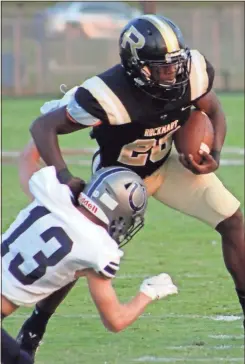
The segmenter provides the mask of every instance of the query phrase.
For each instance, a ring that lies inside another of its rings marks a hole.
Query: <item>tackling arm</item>
[[[177,293],[177,288],[173,283],[170,277],[164,273],[154,277],[145,280],[140,287],[140,292],[129,302],[125,304],[121,304],[118,299],[110,279],[106,279],[89,269],[86,274],[87,279],[91,295],[96,305],[101,317],[103,324],[104,322],[105,327],[114,332],[118,332],[124,329],[133,323],[144,311],[148,304],[152,302],[153,300],[163,298],[169,295]]]
[[[124,329],[136,320],[143,312],[146,307],[152,300],[151,298],[140,292],[128,303],[124,304],[121,304],[118,299],[114,289],[113,289],[111,280],[102,277],[93,271],[89,271],[86,276],[87,276],[88,283],[91,295],[100,314],[101,319],[105,327],[109,330],[114,332],[118,332]]]

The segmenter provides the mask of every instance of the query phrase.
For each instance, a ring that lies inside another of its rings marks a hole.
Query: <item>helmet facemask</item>
[[[144,218],[143,216],[136,213],[132,216],[131,222],[127,224],[123,217],[120,217],[112,221],[109,226],[108,231],[110,235],[118,244],[120,248],[127,244],[139,230],[141,230],[144,225]]]
[[[185,92],[188,84],[191,67],[191,57],[189,49],[188,48],[175,52],[166,54],[165,60],[139,60],[134,59],[129,62],[128,67],[132,69],[131,75],[134,76],[134,81],[138,87],[142,87],[144,91],[148,93],[153,97],[165,100],[171,100],[181,98]]]

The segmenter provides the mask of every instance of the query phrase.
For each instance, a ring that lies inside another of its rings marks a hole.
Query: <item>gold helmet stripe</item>
[[[144,15],[139,18],[147,20],[155,26],[158,30],[162,36],[166,44],[167,50],[168,53],[173,52],[181,50],[180,49],[179,43],[175,33],[166,21],[162,20],[163,19],[160,20],[157,16],[153,15]]]

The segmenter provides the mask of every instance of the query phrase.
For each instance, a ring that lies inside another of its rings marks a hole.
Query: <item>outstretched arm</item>
[[[151,298],[140,292],[128,303],[124,304],[124,305],[120,303],[114,290],[111,283],[111,279],[105,279],[101,277],[96,273],[91,271],[87,276],[90,292],[93,299],[100,314],[102,322],[107,329],[114,332],[118,332],[122,330],[128,326],[136,320],[143,312],[148,304],[152,301]]]
[[[144,311],[148,304],[150,304],[153,300],[158,299],[177,293],[177,287],[172,282],[171,278],[166,274],[162,274],[148,279],[143,282],[140,288],[140,292],[130,301],[124,304],[121,304],[118,299],[115,291],[112,285],[111,279],[105,279],[91,269],[86,274],[91,295],[96,305],[101,317],[102,321],[107,329],[114,332],[118,332],[124,329],[133,323]]]

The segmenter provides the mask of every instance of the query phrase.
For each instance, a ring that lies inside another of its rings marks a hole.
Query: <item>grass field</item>
[[[231,279],[224,266],[219,236],[212,229],[196,220],[183,215],[164,206],[151,199],[146,219],[146,226],[125,249],[125,256],[115,286],[121,300],[126,301],[134,295],[144,277],[165,271],[171,274],[179,288],[179,295],[152,304],[138,321],[122,333],[114,334],[107,332],[102,325],[90,298],[84,281],[80,280],[77,285],[59,308],[49,324],[44,343],[41,347],[36,360],[36,364],[76,364],[80,363],[93,364],[162,363],[243,363],[244,352],[242,331],[241,312]],[[31,122],[39,114],[39,108],[45,100],[38,99],[28,100],[9,100],[3,100],[2,109],[2,149],[10,151],[22,149],[29,138],[28,128]],[[15,165],[2,164],[2,226],[4,231],[21,208],[27,203],[27,199],[19,188],[17,169]],[[244,100],[242,95],[222,95],[221,100],[227,116],[228,132],[225,147],[244,147]],[[243,155],[227,153],[222,153],[222,159],[229,160],[229,164],[220,166],[218,173],[224,184],[240,199],[244,210],[244,165],[234,165],[234,161],[243,161]],[[82,131],[72,135],[61,137],[61,146],[76,148],[95,146],[93,142],[89,140],[87,131]],[[29,309],[19,309],[16,313],[5,321],[4,326],[12,335],[16,334],[24,319],[33,310]],[[90,167],[72,164],[71,169],[76,174],[88,178],[90,173]]]

